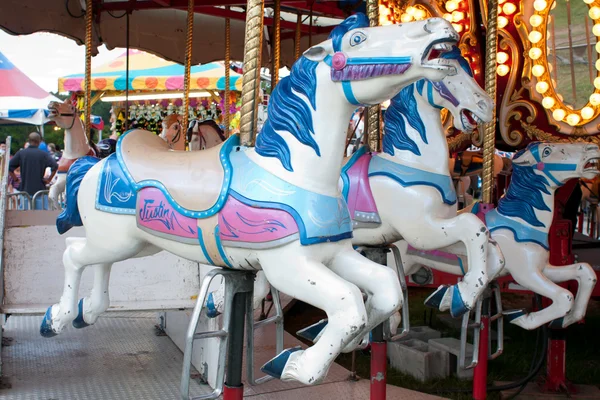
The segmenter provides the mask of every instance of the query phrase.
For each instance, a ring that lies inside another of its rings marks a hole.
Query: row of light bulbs
[[[463,5],[463,0],[449,0],[445,2],[444,6],[447,12],[443,14],[443,18],[452,23],[455,30],[459,33],[468,28],[469,21],[468,20],[469,15],[462,11]]]
[[[558,121],[563,121],[572,126],[576,126],[581,123],[585,123],[595,117],[597,109],[600,105],[600,93],[592,93],[589,98],[589,104],[578,111],[574,111],[571,107],[562,104],[563,97],[550,89],[556,87],[556,82],[550,78],[553,66],[541,57],[545,54],[542,47],[546,45],[543,32],[546,28],[543,16],[538,13],[547,15],[549,6],[547,0],[535,0],[533,6],[535,13],[530,17],[529,22],[533,29],[528,36],[531,47],[528,53],[529,58],[534,62],[531,72],[537,79],[535,87],[536,92],[542,95],[542,105],[545,109],[550,110],[553,118]],[[591,6],[588,15],[595,21],[592,31],[596,37],[600,37],[600,7]],[[600,76],[594,80],[594,87],[600,91]],[[600,58],[595,65],[597,70],[600,71]],[[582,0],[587,4],[592,4],[596,0]],[[600,53],[600,41],[595,46],[597,52]],[[553,0],[549,8],[554,9],[556,4]]]
[[[517,6],[514,4],[505,0],[500,0],[498,10],[498,27],[502,29],[508,25],[509,21],[508,17],[509,17],[517,11]],[[510,68],[509,55],[505,52],[499,51],[496,56],[497,66],[496,71],[499,76],[506,76],[510,72]]]

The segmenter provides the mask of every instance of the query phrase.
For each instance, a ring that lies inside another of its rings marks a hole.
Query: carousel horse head
[[[600,173],[597,167],[600,156],[600,151],[598,145],[583,143],[554,143],[534,142],[515,154],[512,160],[513,171],[510,185],[506,194],[499,202],[498,211],[504,215],[519,217],[531,225],[538,227],[544,226],[536,214],[535,210],[542,210],[549,211],[552,205],[546,204],[546,201],[553,201],[552,192],[572,178],[593,178]]]
[[[332,31],[328,40],[308,49],[300,59],[315,69],[320,62],[326,65],[332,81],[339,83],[337,86],[351,104],[377,104],[394,96],[401,88],[421,78],[439,81],[449,74],[456,74],[456,67],[440,56],[458,41],[458,35],[449,22],[441,18],[431,18],[426,20],[389,26],[369,27],[368,18],[363,14],[359,13],[349,17]]]
[[[225,135],[217,123],[212,120],[199,121],[198,119],[190,121],[187,133],[187,137],[191,151],[202,150],[211,148],[225,141]]]
[[[49,103],[48,107],[49,111],[48,118],[56,123],[56,125],[64,129],[71,129],[74,125],[79,116],[79,114],[76,108],[69,99],[68,99],[63,102],[57,102],[53,101]]]
[[[162,124],[162,131],[160,137],[168,143],[171,148],[174,148],[179,141],[183,139],[181,123],[181,116],[177,114],[170,114],[163,119]]]

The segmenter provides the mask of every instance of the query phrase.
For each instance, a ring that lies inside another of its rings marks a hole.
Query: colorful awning
[[[184,66],[164,60],[151,54],[137,50],[129,50],[129,90],[150,91],[179,91],[184,89]],[[126,52],[114,60],[92,70],[92,91],[126,91]],[[190,76],[190,90],[225,90],[225,65],[219,61],[207,64],[191,67]],[[84,91],[84,73],[60,78],[58,83],[59,93],[68,91],[75,92]],[[242,81],[242,75],[230,70],[230,90],[241,91]]]

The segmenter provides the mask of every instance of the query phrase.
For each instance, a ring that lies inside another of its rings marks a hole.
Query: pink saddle
[[[381,220],[378,213],[376,204],[370,186],[368,174],[370,161],[372,156],[367,151],[366,147],[363,147],[346,161],[341,174],[343,182],[343,194],[346,200],[353,222],[353,227],[369,228],[375,228],[381,224]]]

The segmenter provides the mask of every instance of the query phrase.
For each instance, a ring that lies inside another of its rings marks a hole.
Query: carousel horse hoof
[[[85,299],[81,298],[78,304],[78,315],[72,323],[73,327],[77,329],[81,329],[86,327],[90,325],[91,324],[86,323],[83,317],[83,300]]]
[[[445,296],[448,289],[448,285],[442,285],[438,287],[438,289],[425,300],[425,305],[432,308],[439,308]]]
[[[207,311],[206,313],[208,318],[215,318],[221,314],[217,309],[215,305],[214,300],[213,293],[209,293],[208,298],[206,304]]]
[[[302,350],[303,349],[299,346],[283,350],[281,353],[266,363],[261,367],[261,371],[275,378],[280,379],[282,374],[289,359],[292,353]]]
[[[464,302],[460,293],[459,289],[457,285],[452,285],[452,298],[450,312],[452,317],[455,318],[461,317],[461,316],[469,311],[469,309]]]
[[[52,311],[52,306],[50,306],[47,310],[44,316],[42,323],[40,327],[40,335],[46,338],[50,338],[56,336],[57,334],[52,328],[52,319],[51,315]]]
[[[516,309],[514,310],[507,310],[502,313],[504,317],[509,322],[511,322],[527,314],[526,310],[524,309]]]
[[[564,317],[561,317],[550,322],[548,326],[549,328],[554,329],[559,329],[563,328],[564,321]]]
[[[296,332],[296,335],[302,338],[316,343],[321,336],[324,330],[328,323],[328,319],[322,319],[316,323],[300,330]]]

